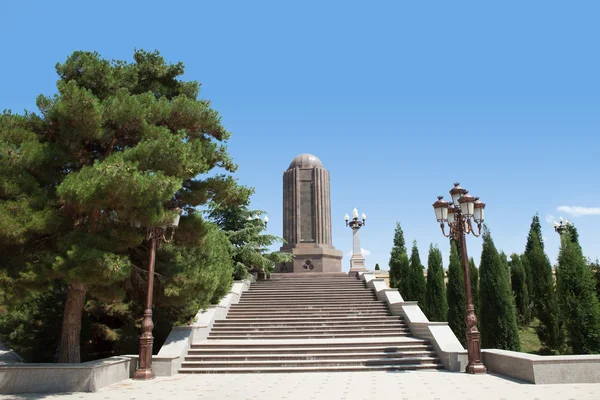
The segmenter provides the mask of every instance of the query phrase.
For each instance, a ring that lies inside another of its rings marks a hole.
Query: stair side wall
[[[467,351],[463,348],[458,339],[450,328],[447,322],[430,322],[416,302],[405,301],[397,289],[390,289],[384,279],[380,279],[376,278],[374,273],[370,272],[358,273],[357,279],[364,281],[368,288],[372,289],[376,294],[378,299],[386,303],[392,315],[403,316],[409,328],[412,335],[419,338],[428,339],[431,343],[445,368],[450,371],[464,371],[468,362]]]

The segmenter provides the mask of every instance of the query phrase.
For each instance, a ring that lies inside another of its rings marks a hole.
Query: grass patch
[[[519,334],[521,347],[521,351],[525,353],[536,354],[540,354],[541,344],[534,328],[539,325],[539,321],[535,318],[528,326],[519,328]]]

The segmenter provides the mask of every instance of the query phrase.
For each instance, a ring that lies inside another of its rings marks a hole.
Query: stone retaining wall
[[[600,383],[600,355],[543,356],[525,353],[492,349],[483,349],[482,354],[483,361],[489,372],[536,384],[563,384],[586,383]]]
[[[0,365],[0,394],[15,393],[49,393],[72,392],[93,392],[105,386],[130,378],[137,368],[138,355],[127,355],[77,364],[37,363],[24,363]],[[167,339],[156,356],[153,356],[153,370],[157,376],[170,376],[177,373],[191,343],[206,339],[214,321],[225,318],[230,306],[238,302],[243,291],[248,290],[250,281],[236,281],[227,295],[223,297],[219,303],[204,310],[199,311],[194,321],[190,326],[174,327]]]

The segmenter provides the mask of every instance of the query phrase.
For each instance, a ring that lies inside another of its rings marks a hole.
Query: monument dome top
[[[315,156],[311,154],[305,153],[295,157],[290,164],[288,170],[296,167],[303,168],[311,168],[318,167],[323,168],[322,162]]]

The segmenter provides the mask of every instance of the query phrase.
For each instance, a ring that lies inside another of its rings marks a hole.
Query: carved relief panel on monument
[[[305,181],[301,180],[300,185],[300,243],[311,243],[315,242],[314,227],[314,221],[313,190],[313,183],[310,179]],[[303,172],[308,172],[309,174],[300,174],[310,176],[312,171],[300,171]]]
[[[311,261],[310,259],[306,259],[304,264],[303,266],[303,270],[306,271],[312,271],[314,270],[314,266]]]

